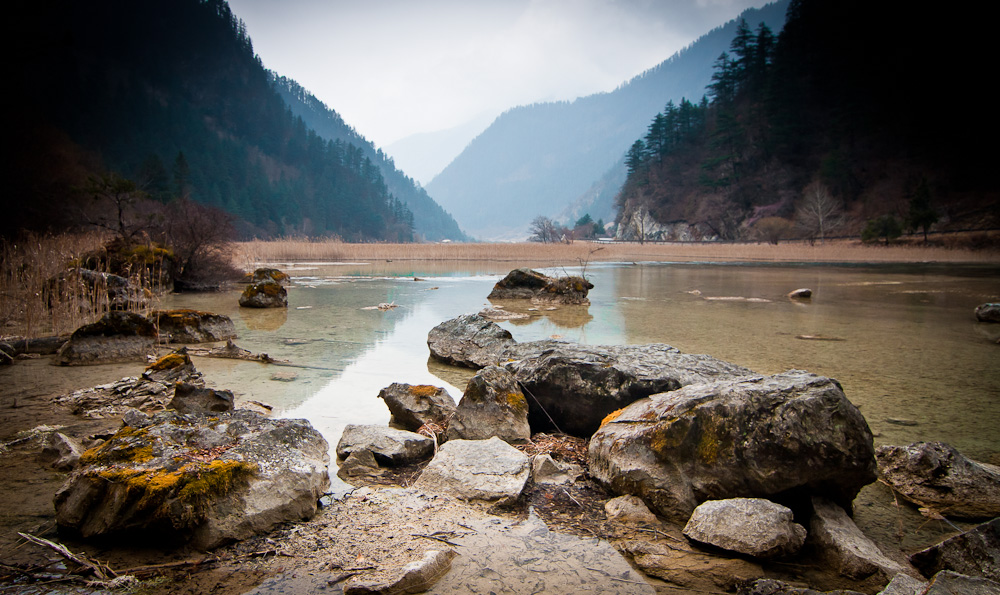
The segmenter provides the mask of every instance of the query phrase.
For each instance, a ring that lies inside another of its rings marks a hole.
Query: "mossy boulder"
[[[445,426],[454,413],[456,408],[455,401],[447,391],[443,388],[430,385],[413,385],[402,383],[394,383],[380,391],[378,397],[384,401],[392,415],[392,423],[406,430],[417,431],[425,424],[432,423]]]
[[[141,315],[129,312],[112,311],[108,313],[97,322],[80,327],[58,351],[54,363],[61,365],[74,365],[95,364],[132,361],[142,361],[153,352],[157,333],[153,322]]]
[[[135,425],[124,425],[112,438],[81,455],[81,467],[73,473],[55,497],[56,519],[61,528],[82,537],[141,535],[144,543],[158,543],[166,546],[186,542],[204,549],[267,531],[279,523],[310,518],[317,511],[317,503],[328,487],[328,444],[306,420],[270,419],[249,411],[239,410],[215,415],[185,415],[172,411],[126,417]]]
[[[267,279],[262,281],[248,285],[239,299],[239,305],[242,307],[259,308],[287,308],[287,290],[278,282],[271,279]]]
[[[848,401],[837,381],[796,370],[780,374],[693,384],[636,401],[608,421],[591,437],[588,455],[591,475],[617,493],[639,495],[655,513],[685,522],[697,505],[704,501],[733,498],[804,499],[815,493],[825,496],[848,510],[860,489],[876,479],[873,436],[859,410]]]
[[[266,267],[256,268],[252,273],[248,273],[245,278],[246,282],[253,284],[271,280],[281,284],[287,283],[290,279],[290,276],[279,269]]]
[[[511,444],[527,443],[531,435],[531,429],[528,423],[528,402],[513,374],[497,366],[489,366],[480,370],[469,382],[465,392],[449,424],[447,435],[448,439],[483,440],[495,436]]]
[[[528,268],[514,269],[503,279],[496,283],[487,299],[493,300],[516,299],[527,299],[536,302],[567,304],[590,304],[587,296],[590,289],[595,286],[586,279],[579,276],[569,276],[557,278],[553,278]]]
[[[235,325],[228,316],[190,309],[176,309],[174,310],[158,310],[153,312],[151,316],[158,326],[161,340],[171,343],[193,343],[225,341],[236,337]]]

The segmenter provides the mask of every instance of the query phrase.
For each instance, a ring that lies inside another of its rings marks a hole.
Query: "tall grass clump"
[[[157,277],[155,260],[150,263],[150,268],[130,272],[124,289],[116,288],[114,301],[109,295],[107,270],[90,271],[85,264],[99,262],[92,257],[105,248],[107,236],[96,233],[66,233],[57,235],[25,233],[15,239],[0,239],[0,335],[34,337],[69,333],[84,324],[97,320],[112,308],[144,312],[150,307],[153,296],[150,280]]]

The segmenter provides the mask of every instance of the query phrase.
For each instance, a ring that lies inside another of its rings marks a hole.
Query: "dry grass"
[[[1000,263],[1000,251],[995,249],[977,251],[936,246],[866,245],[856,241],[840,241],[815,244],[789,242],[776,245],[761,243],[615,243],[599,244],[579,241],[571,244],[512,243],[430,244],[351,244],[338,241],[287,240],[243,242],[237,245],[238,261],[247,269],[255,263],[274,262],[351,262],[374,260],[429,261],[477,261],[570,264],[599,261],[720,262],[741,261],[772,262],[916,263],[925,262]]]
[[[109,308],[107,286],[97,286],[83,282],[79,273],[79,262],[84,255],[100,249],[108,239],[100,234],[84,234],[37,235],[28,234],[15,240],[3,240],[0,244],[0,336],[15,336],[34,337],[64,334],[100,318]],[[129,279],[134,291],[135,303],[148,301],[138,275]],[[65,276],[58,282],[54,282],[61,274]]]

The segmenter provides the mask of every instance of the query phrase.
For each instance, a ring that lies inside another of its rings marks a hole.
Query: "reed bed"
[[[106,283],[86,282],[82,275],[80,263],[84,256],[99,250],[104,246],[108,238],[100,233],[49,235],[26,234],[16,240],[0,240],[0,336],[34,337],[66,334],[85,324],[95,321],[105,314],[111,306]],[[127,300],[130,310],[149,310],[152,293],[143,288],[143,280],[138,273],[129,277],[130,293]]]
[[[994,249],[977,251],[933,246],[891,245],[870,245],[848,240],[812,244],[804,242],[787,242],[776,245],[764,243],[600,243],[578,241],[570,244],[502,243],[391,244],[377,243],[355,244],[331,240],[282,239],[271,241],[251,241],[237,244],[238,261],[247,269],[254,263],[309,262],[353,262],[373,260],[428,261],[479,261],[566,264],[601,261],[620,262],[646,261],[669,262],[804,262],[827,263],[914,263],[935,262],[989,264],[1000,263],[1000,252]]]

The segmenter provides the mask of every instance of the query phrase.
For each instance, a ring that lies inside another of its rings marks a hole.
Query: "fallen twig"
[[[656,529],[639,527],[635,529],[639,530],[637,531],[650,532],[662,536],[680,543],[685,543],[685,541],[662,531]]]
[[[455,543],[441,537],[436,534],[411,534],[411,536],[416,537],[420,537],[434,540],[442,542],[452,546],[458,547],[460,544]]]
[[[117,577],[116,573],[108,567],[98,562],[92,562],[84,556],[75,554],[71,552],[63,545],[41,538],[24,533],[18,532],[19,536],[33,543],[53,550],[66,559],[90,571],[100,580],[108,580]]]

